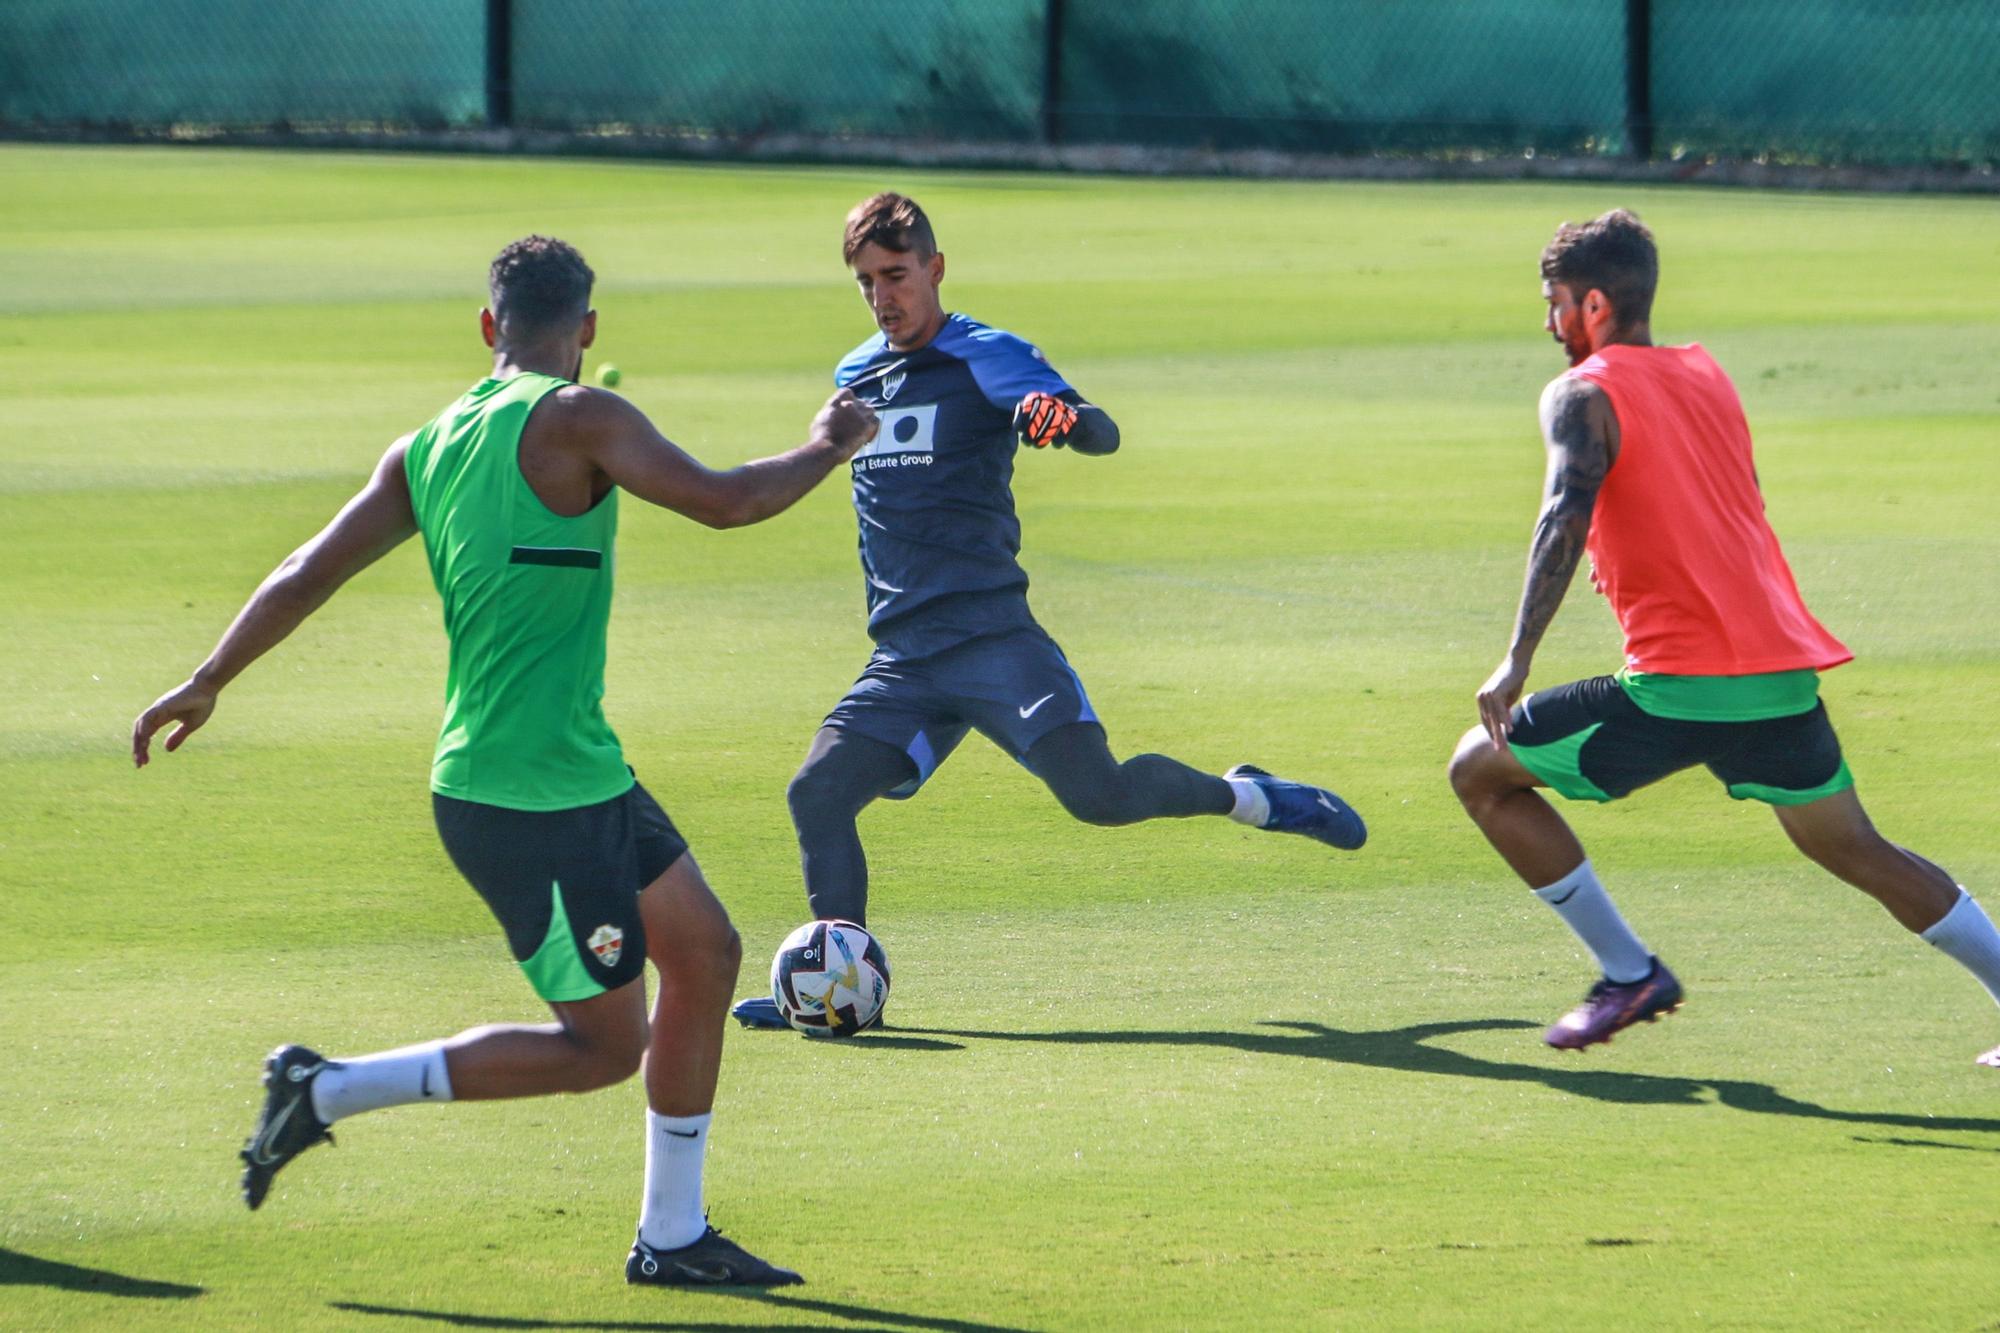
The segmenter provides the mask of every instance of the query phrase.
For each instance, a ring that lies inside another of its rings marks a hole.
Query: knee
[[[1491,759],[1495,753],[1485,729],[1474,727],[1462,737],[1448,764],[1448,775],[1453,791],[1464,806],[1475,817],[1501,794],[1496,787]]]
[[[725,923],[720,935],[711,951],[711,969],[714,975],[723,981],[727,987],[732,988],[738,978],[743,957],[743,946],[739,932],[730,924]]]
[[[713,918],[685,924],[672,941],[663,941],[665,947],[656,952],[653,960],[661,975],[662,984],[682,988],[693,987],[726,993],[732,991],[739,976],[743,955],[741,936],[725,914],[717,913]]]
[[[643,1022],[636,1030],[615,1035],[606,1034],[587,1039],[572,1033],[572,1040],[577,1044],[577,1053],[572,1070],[572,1092],[588,1092],[615,1085],[629,1079],[640,1069],[648,1041],[648,1031]]]
[[[809,765],[797,771],[787,788],[786,799],[794,824],[800,826],[830,818],[851,817],[856,810],[843,808],[849,803],[844,800],[838,784],[823,772]]]

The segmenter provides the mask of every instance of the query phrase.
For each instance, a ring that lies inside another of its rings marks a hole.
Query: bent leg
[[[444,1041],[444,1052],[454,1100],[488,1100],[591,1091],[623,1081],[637,1071],[646,1047],[647,1031],[643,982],[638,980],[586,1000],[550,1003],[558,1022],[541,1025],[489,1025],[469,1030]]]
[[[1807,804],[1773,806],[1780,824],[1800,851],[1831,873],[1872,896],[1907,929],[1920,934],[1943,919],[1959,898],[1961,890],[1949,874],[1924,858],[1883,839],[1871,822],[1852,787]]]
[[[1499,853],[1531,889],[1560,916],[1592,954],[1607,981],[1619,984],[1642,983],[1656,974],[1655,960],[1612,903],[1569,825],[1534,788],[1542,783],[1511,751],[1496,748],[1483,727],[1474,727],[1462,738],[1450,766],[1450,782],[1466,810]],[[1585,1025],[1580,1034],[1552,1029],[1548,1040],[1557,1045],[1588,1044],[1618,1030],[1629,1018],[1599,1032],[1600,1022],[1581,1009],[1566,1022]]]
[[[787,788],[787,799],[800,846],[802,867],[809,903],[816,919],[841,918],[865,925],[868,868],[856,825],[857,814],[869,803],[919,775],[909,755],[891,745],[843,728],[828,726],[818,731],[803,763]]]
[[[1235,792],[1224,778],[1208,775],[1161,754],[1142,754],[1120,763],[1111,754],[1103,728],[1095,722],[1076,722],[1057,727],[1033,743],[1024,757],[1025,766],[1046,784],[1066,810],[1080,821],[1101,826],[1119,826],[1156,818],[1229,814],[1236,804]]]
[[[1484,728],[1475,726],[1463,736],[1449,766],[1450,783],[1468,814],[1505,861],[1530,888],[1552,884],[1578,867],[1585,859],[1584,849],[1565,821],[1534,788],[1544,785],[1510,750],[1496,748]]]

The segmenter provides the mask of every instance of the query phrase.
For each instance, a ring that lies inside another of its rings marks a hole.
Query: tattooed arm
[[[1481,719],[1496,747],[1505,747],[1512,709],[1525,685],[1534,655],[1565,594],[1584,551],[1597,495],[1618,451],[1618,423],[1606,392],[1591,382],[1566,376],[1551,382],[1541,398],[1540,419],[1548,454],[1545,499],[1531,542],[1526,579],[1508,653],[1476,695]]]

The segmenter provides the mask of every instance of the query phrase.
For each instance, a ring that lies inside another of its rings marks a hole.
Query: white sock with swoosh
[[[314,1113],[325,1125],[364,1111],[417,1102],[446,1102],[453,1099],[442,1041],[432,1041],[390,1051],[329,1062],[314,1079],[311,1094]]]
[[[1261,828],[1270,820],[1270,801],[1261,786],[1250,778],[1226,778],[1235,796],[1235,804],[1228,816],[1237,822]]]
[[[1647,948],[1630,929],[1600,883],[1587,857],[1577,868],[1553,884],[1534,889],[1533,893],[1557,912],[1592,953],[1605,976],[1616,984],[1639,981],[1650,974],[1653,964]]]
[[[703,1206],[702,1170],[712,1113],[683,1117],[665,1116],[649,1109],[644,1191],[638,1237],[653,1250],[672,1250],[688,1245],[703,1236],[707,1226]]]

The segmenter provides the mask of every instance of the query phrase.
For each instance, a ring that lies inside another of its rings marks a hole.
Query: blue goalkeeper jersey
[[[877,406],[880,432],[852,461],[853,494],[869,615],[868,628],[881,656],[908,660],[932,655],[970,639],[1033,626],[1026,602],[1027,576],[1017,561],[1021,536],[1010,487],[1016,441],[1011,421],[1014,407],[1029,392],[1063,393],[1070,387],[1033,346],[1013,335],[953,313],[928,345],[910,352],[894,352],[880,332],[841,360],[834,381]]]

